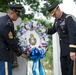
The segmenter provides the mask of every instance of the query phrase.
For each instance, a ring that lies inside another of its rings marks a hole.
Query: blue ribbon
[[[44,57],[44,53],[43,55],[44,51],[43,49],[39,50],[35,47],[33,48],[32,49],[30,55],[30,57],[33,61],[32,71],[33,75],[36,75],[36,71],[37,63],[38,61],[38,67],[39,73],[40,75],[44,75],[42,66],[40,60],[40,59]]]
[[[44,75],[43,69],[41,63],[39,59],[38,63],[39,61],[39,67],[38,65],[40,75]]]

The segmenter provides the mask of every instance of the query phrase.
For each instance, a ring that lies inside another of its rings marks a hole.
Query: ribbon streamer
[[[40,59],[38,60],[34,60],[33,62],[32,71],[33,75],[37,75],[36,74],[37,63],[38,61],[38,67],[39,73],[40,75],[44,75],[43,69],[41,64]]]
[[[33,62],[32,71],[33,75],[37,75],[36,74],[37,63],[38,63],[38,67],[39,73],[40,75],[44,75],[42,66],[40,60],[40,59],[44,57],[43,51],[44,53],[43,49],[39,50],[37,48],[33,48],[31,52],[30,58],[34,61]]]

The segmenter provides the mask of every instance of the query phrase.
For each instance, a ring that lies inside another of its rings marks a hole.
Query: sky
[[[73,15],[76,16],[76,6],[75,2],[72,1],[74,0],[63,0],[63,4],[61,4],[59,5],[61,9],[61,10],[65,12]]]

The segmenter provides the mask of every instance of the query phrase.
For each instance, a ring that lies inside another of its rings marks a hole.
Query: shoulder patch
[[[11,40],[13,37],[13,33],[11,31],[8,33],[8,36]]]

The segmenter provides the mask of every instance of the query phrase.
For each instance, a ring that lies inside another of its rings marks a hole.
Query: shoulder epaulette
[[[70,17],[70,15],[75,22],[76,22],[76,17],[70,14],[67,14],[66,18]]]
[[[65,18],[67,18],[72,15],[69,14],[65,16],[67,17]]]

